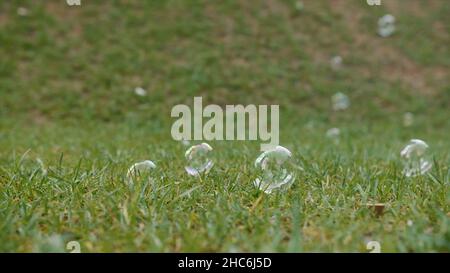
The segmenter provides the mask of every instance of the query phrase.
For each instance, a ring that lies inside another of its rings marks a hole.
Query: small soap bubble
[[[388,37],[392,35],[395,31],[395,17],[393,16],[394,15],[388,14],[378,19],[378,34],[382,37]]]
[[[332,96],[332,106],[334,111],[338,111],[347,109],[350,105],[350,101],[347,95],[344,94],[340,92],[338,92]]]
[[[300,12],[304,10],[304,5],[303,1],[296,1],[295,5],[295,9]]]
[[[27,8],[23,7],[19,7],[17,10],[17,14],[20,16],[25,17],[23,16],[28,16],[29,14],[29,10]]]
[[[340,133],[340,129],[338,128],[330,128],[328,131],[327,129],[326,136],[331,139],[335,142],[338,142],[339,140]]]
[[[134,178],[135,178],[147,175],[153,171],[156,167],[156,165],[150,160],[144,160],[146,161],[139,162],[132,165],[129,169],[127,173],[127,175],[128,181],[132,183]]]
[[[181,143],[185,146],[189,146],[190,145],[190,141],[188,140],[182,140]]]
[[[142,97],[147,95],[147,91],[144,88],[140,87],[136,87],[134,91],[136,95],[141,96],[142,96]]]
[[[412,139],[410,142],[400,153],[403,160],[404,167],[403,174],[408,177],[412,177],[425,174],[427,172],[432,168],[432,164],[430,160],[427,159],[426,150],[428,149],[428,145],[422,140],[418,139]]]
[[[281,146],[278,146],[273,149],[262,153],[255,161],[255,166],[259,173],[258,178],[254,182],[254,186],[268,194],[272,193],[273,190],[285,190],[291,186],[295,180],[295,176],[292,170],[293,168],[291,151]]]
[[[41,235],[36,236],[35,242],[33,245],[33,252],[46,253],[61,253],[65,252],[64,241],[63,236],[60,234],[52,234],[47,236]]]
[[[208,173],[211,168],[212,168],[214,164],[210,157],[210,153],[213,149],[210,145],[206,143],[201,144],[192,146],[186,151],[185,156],[187,161],[187,165],[185,169],[189,175],[198,176],[202,173]]]
[[[412,113],[408,112],[404,114],[403,119],[403,124],[405,127],[409,127],[413,125],[414,121],[414,115]]]
[[[335,56],[330,59],[330,65],[333,70],[339,70],[342,66],[342,64],[343,60],[341,56]]]

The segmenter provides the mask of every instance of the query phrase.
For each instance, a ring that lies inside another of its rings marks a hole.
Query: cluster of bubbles
[[[256,188],[267,194],[271,194],[274,190],[283,191],[289,188],[295,180],[294,167],[292,157],[292,153],[286,148],[281,146],[277,146],[260,154],[255,161],[255,167],[257,172],[257,176],[253,183]],[[404,165],[403,174],[407,177],[414,177],[419,175],[423,175],[432,168],[432,163],[427,159],[426,154],[428,146],[423,140],[417,139],[412,139],[408,145],[400,152]],[[195,177],[208,173],[214,165],[213,161],[210,156],[213,149],[208,143],[202,143],[201,144],[192,146],[186,151],[185,155],[187,163],[185,169],[188,174]],[[146,160],[132,165],[127,173],[128,181],[132,183],[134,178],[139,176],[148,175],[156,168],[156,164],[150,160]],[[329,136],[339,134],[339,129],[334,128],[330,130]]]
[[[293,184],[295,177],[293,172],[292,155],[290,151],[286,148],[281,146],[277,146],[274,148],[264,152],[256,159],[255,164],[258,175],[253,184],[259,189],[268,194],[272,193],[275,189],[280,190],[284,190],[288,188]],[[188,175],[196,177],[209,172],[214,165],[211,155],[213,149],[208,143],[202,143],[191,147],[185,152],[186,164],[185,169]],[[156,164],[150,160],[136,163],[131,166],[127,173],[127,180],[131,185],[136,178],[150,175],[152,171],[156,168]]]
[[[290,187],[296,179],[293,170],[292,154],[286,147],[278,146],[270,150],[262,152],[255,161],[255,167],[257,171],[257,177],[253,182],[254,186],[265,193],[269,194],[276,190],[284,190]],[[412,177],[425,174],[433,167],[431,161],[427,158],[426,153],[428,146],[423,140],[417,139],[412,139],[409,144],[404,147],[400,154],[403,160],[404,167],[403,174],[407,177]],[[185,153],[186,162],[185,171],[190,175],[196,177],[209,172],[214,165],[211,155],[213,149],[209,144],[205,143],[191,146],[189,141],[185,140],[181,142],[185,146],[190,146]],[[134,164],[128,171],[127,176],[129,181],[133,181],[133,177],[148,174],[157,167],[154,162],[147,160]],[[395,32],[395,17],[389,14],[382,16],[378,21],[378,34],[382,37],[387,37],[391,35]],[[348,96],[342,92],[338,92],[331,97],[332,107],[333,111],[342,111],[347,109],[350,105],[350,100]],[[333,70],[338,70],[342,68],[343,58],[337,54],[330,59],[330,65]],[[331,128],[326,133],[327,137],[336,143],[339,141],[340,132],[340,128]],[[403,125],[406,127],[412,126],[414,121],[414,117],[412,113],[408,112],[403,115]],[[144,96],[147,94],[146,90],[138,86],[134,91],[137,96]],[[296,7],[299,11],[304,9],[304,5],[302,1],[296,1]]]

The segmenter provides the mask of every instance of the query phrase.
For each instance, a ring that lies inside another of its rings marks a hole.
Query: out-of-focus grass
[[[82,1],[81,7],[67,7],[65,1],[2,1],[0,9],[0,251],[63,251],[66,241],[78,240],[83,251],[365,251],[366,241],[379,240],[383,251],[450,251],[449,193],[450,161],[448,135],[450,129],[449,40],[449,4],[445,1],[383,1],[382,7],[369,7],[362,1],[304,1],[304,10],[296,10],[295,1],[149,1]],[[280,104],[281,144],[292,150],[297,165],[295,185],[286,193],[265,196],[251,185],[256,174],[252,164],[260,151],[257,142],[213,142],[215,166],[210,174],[200,180],[188,177],[184,171],[184,146],[170,138],[170,108],[179,103],[192,104],[193,96],[203,96],[204,104]],[[425,176],[409,179],[402,176],[399,152],[411,137],[427,140],[434,159],[434,169]],[[133,162],[152,159],[159,166],[151,184],[144,179],[130,188],[124,182],[127,169]],[[377,18],[388,12],[397,17],[397,32],[384,40],[376,35]],[[347,111],[335,113],[330,108],[330,96],[339,90],[349,95],[352,105]],[[365,206],[369,202],[387,203],[383,217],[377,217]],[[337,145],[324,136],[329,127],[341,128],[341,139]],[[343,68],[337,71],[330,69],[329,58],[340,54],[344,60]],[[414,112],[415,122],[412,127],[402,127],[404,112]],[[138,85],[149,91],[146,97],[136,96],[132,91]],[[29,8],[29,16],[21,17],[15,13],[19,6]]]

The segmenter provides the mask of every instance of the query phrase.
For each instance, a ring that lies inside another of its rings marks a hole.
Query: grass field
[[[294,1],[193,1],[94,1],[82,0],[81,6],[68,6],[63,0],[0,2],[0,252],[66,252],[66,242],[79,241],[82,252],[367,252],[366,242],[379,241],[382,252],[450,252],[450,29],[450,2],[443,0],[383,0],[381,6],[368,6],[365,1],[335,0],[303,0],[303,9]],[[205,104],[280,104],[280,145],[292,150],[297,180],[288,191],[267,195],[252,186],[256,175],[253,163],[260,153],[258,141],[211,141],[215,165],[208,175],[197,178],[186,175],[184,152],[188,147],[172,139],[170,109],[180,103],[192,105],[193,96],[202,96]],[[428,142],[433,168],[426,175],[410,178],[403,176],[400,151],[414,137]],[[133,163],[148,159],[157,164],[150,183],[145,176],[131,187],[126,182],[127,170]],[[388,12],[396,17],[396,33],[383,39],[377,35],[377,19]],[[332,111],[330,97],[338,91],[347,94],[352,104],[346,111]],[[339,143],[326,137],[327,130],[334,127],[341,129]],[[343,56],[342,68],[333,70],[328,61],[335,55]],[[385,203],[384,213],[377,216],[367,203]],[[402,126],[405,112],[414,113],[414,124],[408,127]],[[147,90],[147,96],[138,96],[133,92],[138,85]],[[28,9],[26,16],[17,14],[19,6]]]

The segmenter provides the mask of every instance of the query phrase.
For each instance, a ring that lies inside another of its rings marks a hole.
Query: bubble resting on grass
[[[422,140],[418,139],[412,139],[408,145],[402,150],[400,154],[404,161],[404,167],[403,174],[408,177],[412,177],[425,174],[427,172],[432,168],[432,163],[425,158],[425,154],[427,149],[428,149],[428,145]]]
[[[291,156],[291,152],[287,149],[281,146],[277,146],[277,147],[271,150],[263,152],[255,161],[255,166],[260,173],[258,178],[254,180],[254,185],[259,189],[263,191],[267,194],[271,194],[273,190],[277,189],[281,190],[289,188],[295,180],[295,177],[290,168],[292,163],[290,162]]]
[[[337,111],[344,110],[348,108],[350,104],[350,100],[349,100],[348,96],[340,92],[339,92],[332,96],[332,104],[333,110]]]
[[[133,178],[134,178],[148,174],[154,169],[156,168],[156,165],[150,160],[145,160],[145,161],[133,164],[129,169],[127,173],[127,177],[129,182],[133,182]]]
[[[393,34],[395,30],[395,17],[390,14],[386,14],[388,15],[385,15],[378,20],[378,34],[382,37],[387,37]]]
[[[188,174],[194,176],[198,176],[202,173],[207,173],[212,168],[214,164],[208,155],[213,149],[210,145],[206,143],[201,144],[192,146],[186,151],[185,156],[187,160],[187,166],[185,166],[185,169]]]

